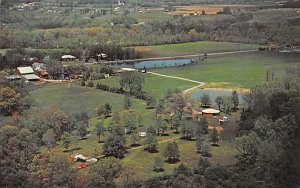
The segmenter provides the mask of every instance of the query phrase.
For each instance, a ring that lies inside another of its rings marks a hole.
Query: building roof
[[[4,77],[9,80],[14,80],[21,79],[21,76],[17,75],[11,75]]]
[[[76,57],[72,55],[64,55],[63,54],[62,59],[76,59]]]
[[[22,75],[22,77],[23,77],[29,81],[32,80],[39,80],[40,79],[37,75],[33,74],[25,74],[27,75]]]
[[[129,68],[121,68],[121,70],[126,71],[139,71],[137,69]]]
[[[201,111],[203,112],[201,113],[212,114],[217,114],[221,112],[219,110],[211,109],[205,109]]]
[[[24,74],[31,74],[35,72],[33,71],[32,67],[28,66],[26,67],[17,67],[17,69],[20,73],[21,75]]]

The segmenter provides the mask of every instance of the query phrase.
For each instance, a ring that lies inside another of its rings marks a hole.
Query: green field
[[[97,113],[97,108],[101,105],[103,105],[108,102],[112,107],[112,112],[122,111],[124,106],[124,101],[126,96],[107,92],[93,88],[86,87],[82,87],[72,83],[73,84],[63,84],[47,85],[35,90],[31,91],[30,94],[35,100],[40,107],[57,106],[71,113],[84,111],[88,113],[91,117],[95,117]],[[132,107],[142,115],[144,121],[148,122],[152,120],[153,110],[146,110],[146,105],[144,101],[132,98]]]
[[[208,55],[208,59],[203,62],[191,65],[179,67],[171,67],[159,69],[154,69],[151,71],[163,74],[175,76],[206,82],[227,82],[229,86],[235,85],[241,87],[249,88],[265,80],[265,73],[267,69],[271,68],[275,68],[275,77],[278,78],[282,73],[285,67],[290,67],[292,66],[297,67],[300,62],[300,55],[294,54],[286,54],[263,52],[257,52],[253,53],[247,53],[226,55],[210,57]]]
[[[182,90],[182,91],[197,85],[197,84],[182,80],[180,80],[169,78],[162,77],[154,75],[146,74],[144,74],[145,82],[144,91],[152,96],[156,99],[162,98],[167,90],[170,89],[174,89],[176,88]],[[96,81],[96,83],[99,83],[118,87],[120,78],[119,76],[114,76],[116,77],[111,77],[107,79],[104,79]]]
[[[178,44],[159,45],[151,46],[143,46],[135,47],[136,50],[146,55],[143,56],[150,57],[161,57],[185,55],[190,55],[207,53],[222,52],[234,51],[245,50],[258,49],[259,45],[249,44],[243,44],[237,43],[223,42],[201,41],[199,42],[182,43]]]

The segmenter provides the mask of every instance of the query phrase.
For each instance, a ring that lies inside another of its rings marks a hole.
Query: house
[[[18,75],[24,78],[28,81],[36,81],[41,79],[36,75],[34,73],[34,69],[33,71],[32,67],[28,66],[26,67],[17,67],[16,72],[15,71],[16,75]]]
[[[85,162],[89,159],[88,158],[80,154],[76,154],[73,156],[75,162],[78,161]]]

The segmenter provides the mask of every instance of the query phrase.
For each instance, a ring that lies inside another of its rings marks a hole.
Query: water
[[[134,63],[111,64],[110,66],[116,68],[132,68],[141,69],[145,67],[146,68],[158,68],[163,67],[178,66],[185,65],[191,63],[191,59],[169,59],[167,60],[158,60],[142,61]]]
[[[192,93],[192,99],[201,100],[201,97],[205,94],[209,95],[210,99],[213,105],[214,103],[215,105],[215,99],[219,96],[232,96],[232,91],[222,90],[209,90],[203,89]],[[239,102],[241,103],[243,102],[243,98],[242,94],[239,94]]]

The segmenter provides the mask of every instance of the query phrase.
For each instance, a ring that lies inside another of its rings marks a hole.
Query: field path
[[[183,80],[195,83],[202,85],[203,85],[206,83],[198,81],[184,78],[175,76],[171,76],[157,73],[148,71],[147,73],[163,77],[173,78],[176,79]]]
[[[205,82],[202,82],[194,80],[184,78],[175,76],[171,76],[157,73],[148,71],[147,73],[163,77],[171,78],[176,79],[187,81],[199,84],[199,85],[193,87],[185,90],[184,89],[183,93],[186,93],[194,89],[202,86],[206,84]]]

